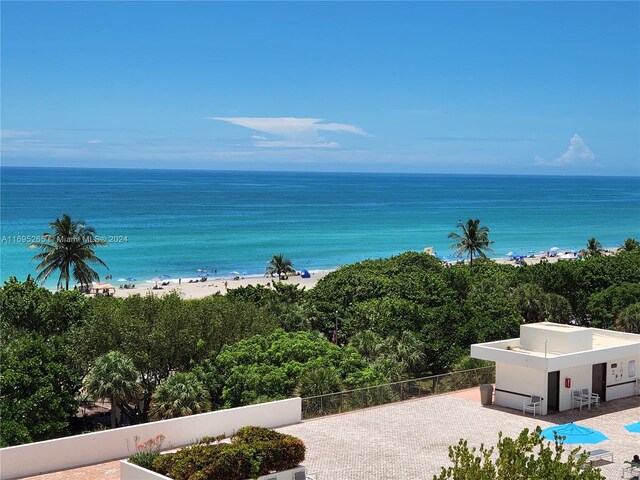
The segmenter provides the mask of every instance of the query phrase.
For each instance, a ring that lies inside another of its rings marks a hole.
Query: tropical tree
[[[98,399],[109,399],[111,404],[111,427],[116,428],[116,405],[121,405],[130,401],[135,400],[140,392],[140,386],[137,382],[138,378],[138,373],[131,359],[122,353],[116,351],[112,351],[97,358],[85,381],[85,386],[88,393]]]
[[[467,441],[462,439],[454,446],[449,446],[449,457],[453,466],[442,467],[440,476],[434,476],[432,480],[463,479],[468,478],[490,480],[505,479],[531,479],[602,480],[606,478],[597,468],[587,461],[588,455],[580,447],[566,452],[563,443],[557,439],[552,446],[540,436],[541,428],[537,427],[534,431],[524,430],[514,439],[502,436],[500,431],[497,447],[487,447],[483,444],[470,448]]]
[[[272,275],[277,274],[279,279],[286,279],[289,273],[294,273],[293,265],[290,259],[284,257],[284,254],[274,254],[272,258],[267,263],[266,271],[265,275],[274,276]]]
[[[64,214],[62,219],[58,218],[49,226],[54,232],[43,232],[41,241],[30,243],[29,248],[42,250],[31,259],[41,262],[36,267],[40,272],[36,278],[43,283],[56,271],[60,272],[58,285],[64,284],[66,289],[69,290],[69,282],[72,277],[83,285],[88,285],[93,281],[99,279],[99,274],[88,264],[98,264],[108,268],[106,264],[94,254],[94,247],[107,245],[106,241],[97,238],[95,229],[85,224],[83,220],[73,221],[69,215]]]
[[[455,255],[459,257],[466,253],[470,260],[470,265],[472,265],[474,257],[486,258],[485,250],[493,254],[493,252],[489,246],[495,242],[489,240],[489,228],[486,226],[480,226],[480,219],[468,219],[466,223],[460,223],[456,226],[460,229],[461,233],[451,232],[447,237],[457,241],[449,247],[455,249]]]
[[[624,331],[629,333],[633,333],[640,334],[640,302],[631,305],[622,311],[618,317],[616,321],[616,325],[619,330]]]
[[[588,239],[586,248],[583,251],[583,256],[586,257],[600,256],[602,254],[603,250],[602,244],[594,237]]]
[[[206,412],[211,410],[211,404],[208,393],[205,388],[202,382],[200,382],[194,373],[176,373],[158,386],[153,395],[150,411],[151,418],[155,420],[159,420],[179,417]]]
[[[631,251],[635,250],[640,249],[640,241],[639,243],[637,239],[631,237],[627,237],[624,241],[620,248],[624,251]]]
[[[342,387],[339,374],[334,367],[320,367],[306,371],[300,378],[296,390],[296,394],[301,397],[309,397],[338,392],[342,391]]]
[[[56,338],[48,340],[38,335],[27,334],[0,347],[0,435],[0,447],[50,439],[66,435],[71,417],[77,412],[79,404],[77,393],[81,385],[80,376],[69,366],[72,362],[62,342]]]

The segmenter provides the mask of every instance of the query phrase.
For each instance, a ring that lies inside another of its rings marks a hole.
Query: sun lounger
[[[583,452],[588,455],[587,462],[593,462],[599,460],[605,459],[608,457],[613,464],[614,461],[613,452],[608,450],[600,449],[595,449],[597,450]],[[573,457],[577,459],[581,457],[582,454],[574,454]]]
[[[523,414],[526,414],[526,412],[532,412],[534,417],[536,413],[536,408],[538,409],[538,413],[540,413],[541,403],[541,396],[531,395],[530,400],[523,400]]]

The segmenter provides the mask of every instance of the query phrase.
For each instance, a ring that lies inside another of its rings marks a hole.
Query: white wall
[[[633,357],[627,357],[607,362],[607,392],[606,397],[607,401],[635,395],[635,379],[640,377],[640,350],[637,356]],[[635,361],[635,371],[629,371],[629,361]],[[616,367],[612,368],[615,363]]]
[[[529,368],[502,363],[496,363],[495,404],[502,406],[522,410],[523,400],[528,400],[531,395],[537,395],[544,398],[541,408],[541,413],[546,415],[547,381],[544,372],[533,368]],[[498,391],[498,389],[514,392],[509,393]],[[523,395],[517,395],[513,394],[516,393]]]
[[[135,450],[134,437],[138,436],[142,442],[161,434],[165,436],[165,446],[181,446],[190,444],[204,436],[231,435],[243,426],[250,425],[275,428],[301,422],[301,398],[293,398],[284,400],[218,411],[104,431],[74,436],[0,449],[0,480],[5,480],[113,460],[127,457]]]
[[[125,461],[120,461],[120,480],[171,480],[170,478],[151,471]],[[291,469],[258,477],[258,480],[294,480],[295,476],[295,473],[306,473],[306,468],[303,466],[299,466]]]
[[[560,370],[560,383],[559,406],[559,411],[567,410],[572,408],[572,396],[571,394],[574,389],[582,390],[584,388],[588,388],[591,392],[592,382],[592,365],[584,365]],[[565,378],[571,378],[571,388],[565,388]]]

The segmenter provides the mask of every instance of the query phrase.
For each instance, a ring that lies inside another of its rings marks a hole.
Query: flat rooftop
[[[506,350],[521,353],[525,353],[530,356],[552,358],[574,353],[594,351],[618,347],[635,346],[640,350],[640,335],[601,329],[583,327],[545,322],[521,325],[521,337],[476,344],[472,346],[497,350]]]
[[[610,439],[590,447],[614,451],[614,463],[596,463],[608,479],[619,479],[624,460],[629,460],[636,454],[640,435],[628,432],[623,427],[640,419],[640,396],[606,402],[598,409],[580,411],[576,409],[540,417],[524,416],[518,411],[496,406],[480,406],[478,387],[450,394],[434,396],[309,420],[276,430],[301,437],[307,448],[307,457],[304,463],[309,472],[317,472],[319,480],[359,480],[365,478],[378,480],[428,478],[439,474],[442,466],[449,466],[448,447],[457,443],[460,438],[468,439],[469,446],[495,445],[500,431],[506,436],[515,437],[526,427],[530,429],[575,421],[579,424],[602,431]],[[33,477],[42,480],[80,479],[87,480],[114,480],[119,478],[119,466],[117,461],[103,464]]]

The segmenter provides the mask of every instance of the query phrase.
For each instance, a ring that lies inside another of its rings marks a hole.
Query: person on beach
[[[181,282],[181,278],[179,278],[179,282],[178,282],[180,286]]]
[[[225,290],[229,289],[228,288],[228,282],[226,281],[224,282]]]

